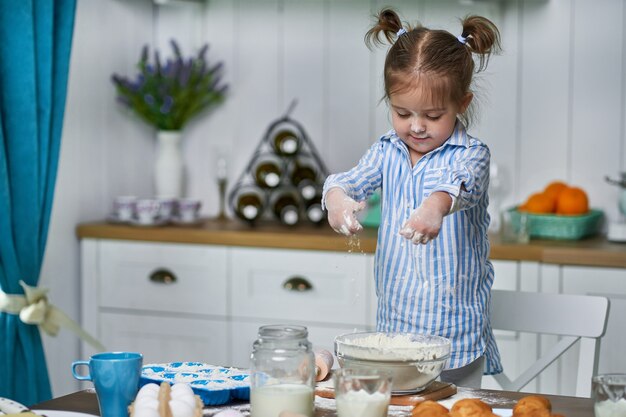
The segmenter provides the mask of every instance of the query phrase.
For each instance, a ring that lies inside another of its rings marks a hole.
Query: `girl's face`
[[[443,104],[434,104],[430,98],[423,94],[423,90],[418,88],[410,88],[393,93],[389,100],[393,126],[400,139],[407,145],[413,166],[424,155],[442,145],[451,135],[454,129],[457,114],[464,112],[471,101],[473,95],[469,92],[459,105],[448,101]]]

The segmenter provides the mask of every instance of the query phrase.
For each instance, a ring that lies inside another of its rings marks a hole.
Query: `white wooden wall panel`
[[[210,64],[225,59],[215,51],[216,43],[212,39],[220,39],[218,44],[221,48],[228,43],[224,37],[214,33],[208,38],[205,28],[204,16],[208,3],[193,2],[191,3],[168,3],[164,5],[153,5],[153,11],[155,26],[152,46],[159,50],[162,63],[166,62],[167,58],[173,58],[174,54],[171,44],[171,39],[176,41],[185,57],[195,55],[205,43],[209,43],[209,50],[206,56]],[[185,162],[186,189],[182,192],[186,195],[202,199],[205,211],[208,203],[207,196],[211,196],[213,201],[217,200],[217,186],[213,180],[215,175],[214,170],[209,167],[208,161],[213,162],[209,155],[215,154],[211,148],[209,124],[217,117],[214,113],[204,117],[200,116],[192,120],[185,128],[182,143],[182,150]],[[229,27],[232,32],[232,22],[228,22],[228,13],[222,17],[229,23]],[[218,112],[223,114],[223,108],[219,108]],[[209,188],[213,193],[209,194]]]
[[[236,44],[237,40],[237,10],[239,2],[231,0],[212,0],[203,4],[202,25],[202,44],[209,43],[207,55],[209,65],[214,65],[218,62],[223,62],[222,81],[229,85],[225,102],[208,113],[206,118],[201,116],[191,122],[188,131],[188,141],[184,150],[190,176],[187,189],[187,195],[194,198],[200,198],[203,202],[202,213],[215,215],[219,205],[216,177],[216,163],[218,158],[226,158],[228,177],[233,183],[236,175],[241,171],[241,167],[234,167],[235,150],[240,148],[242,137],[238,135],[239,129],[238,124],[246,120],[238,110],[237,97],[240,93],[238,85],[237,72],[238,65]]]
[[[327,29],[329,35],[326,47],[328,49],[327,62],[329,100],[325,109],[328,122],[327,142],[324,156],[329,169],[333,172],[341,171],[351,168],[365,152],[375,139],[370,132],[370,119],[369,104],[374,98],[370,91],[370,69],[369,52],[363,41],[363,37],[370,24],[370,6],[368,2],[357,0],[347,0],[339,2],[329,2]]]
[[[326,29],[328,2],[315,0],[284,1],[282,17],[283,36],[280,41],[281,50],[280,59],[282,84],[279,88],[279,107],[285,111],[293,100],[297,100],[297,105],[292,113],[291,117],[301,123],[306,131],[314,147],[320,152],[322,148],[327,146],[328,140],[326,135],[328,127],[324,117],[325,106],[331,95],[326,87],[328,79],[327,52],[328,33]],[[303,15],[308,17],[305,25],[299,17]]]
[[[281,16],[279,12],[279,0],[264,0],[252,2],[240,2],[237,9],[236,38],[236,84],[232,88],[237,90],[232,99],[236,107],[237,115],[234,128],[237,144],[233,167],[237,176],[243,171],[270,122],[283,113],[285,109],[280,107],[278,93],[280,83],[280,53],[278,41],[281,34]]]
[[[520,59],[519,54],[518,35],[520,28],[516,2],[503,2],[499,13],[494,13],[490,16],[499,29],[501,35],[502,53],[490,60],[486,71],[476,78],[476,84],[474,88],[476,92],[476,126],[469,131],[488,145],[490,149],[492,163],[496,164],[498,179],[502,185],[497,192],[490,196],[490,202],[493,206],[493,217],[498,215],[500,209],[516,204],[518,186],[515,174],[519,168],[520,162],[518,149],[520,140],[518,123],[520,107],[517,92],[518,81],[520,77],[519,68]]]
[[[619,153],[619,141],[614,140],[621,134],[621,122],[625,110],[622,106],[622,56],[623,50],[622,39],[623,11],[624,3],[611,0],[594,1],[593,3],[578,0],[574,2],[574,29],[573,39],[574,45],[572,94],[573,100],[570,158],[571,164],[571,180],[588,191],[591,204],[597,207],[605,207],[612,218],[617,216],[617,205],[610,192],[616,187],[603,181],[604,175],[617,176],[617,172],[624,166]]]
[[[87,6],[87,2],[81,2],[79,8],[84,8],[90,15],[82,17],[78,15],[77,20],[84,20],[89,25],[88,32],[97,35],[82,48],[71,52],[81,74],[88,74],[89,80],[76,88],[85,89],[89,96],[88,111],[80,122],[85,130],[83,137],[88,136],[97,143],[103,143],[102,153],[83,154],[81,158],[105,161],[104,183],[106,196],[102,210],[108,213],[114,195],[131,194],[148,197],[153,194],[152,176],[154,153],[152,129],[142,122],[125,107],[116,101],[116,92],[111,80],[111,74],[116,73],[134,80],[136,73],[136,65],[140,57],[142,47],[152,40],[153,29],[152,6],[150,2],[114,2]],[[68,105],[67,114],[73,108]],[[75,32],[75,38],[81,35]],[[85,61],[91,61],[88,65]]]
[[[567,151],[569,147],[569,108],[568,103],[570,96],[568,89],[570,78],[570,2],[557,1],[538,4],[529,2],[524,3],[521,17],[523,26],[521,37],[521,76],[519,89],[521,102],[519,147],[520,151],[519,186],[518,201],[535,192],[542,191],[549,181],[557,179],[568,181],[567,158]],[[543,29],[548,24],[552,29],[548,37]]]
[[[171,3],[163,5],[154,4],[153,8],[154,24],[154,33],[152,45],[160,51],[162,59],[168,56],[173,57],[173,53],[170,42],[173,38],[179,45],[185,57],[194,54],[204,43],[202,27],[204,22],[201,18],[206,5],[199,2],[191,2],[187,3]]]

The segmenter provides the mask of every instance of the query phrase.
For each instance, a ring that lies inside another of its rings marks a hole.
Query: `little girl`
[[[466,132],[470,114],[468,108],[473,98],[471,83],[473,74],[484,69],[490,55],[500,50],[499,31],[491,21],[483,17],[469,16],[462,21],[462,32],[458,37],[444,30],[432,30],[421,26],[405,28],[396,12],[387,8],[379,13],[378,22],[366,34],[367,45],[381,44],[381,34],[391,45],[384,64],[385,97],[390,109],[393,128],[370,147],[357,166],[346,172],[329,176],[325,182],[322,200],[328,212],[328,222],[335,231],[350,235],[363,229],[354,214],[365,207],[365,200],[377,189],[382,188],[382,217],[379,229],[375,259],[376,294],[378,298],[377,331],[406,332],[441,335],[452,340],[452,350],[448,369],[442,373],[441,379],[461,386],[480,387],[483,372],[487,374],[501,373],[500,358],[489,321],[490,292],[494,276],[493,267],[489,260],[487,193],[489,174],[490,153],[487,146]],[[475,68],[474,53],[479,60]]]

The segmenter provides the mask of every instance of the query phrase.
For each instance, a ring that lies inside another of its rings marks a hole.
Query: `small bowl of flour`
[[[437,336],[407,333],[358,332],[341,335],[335,338],[335,352],[339,365],[343,368],[367,369],[369,368],[384,369],[392,373],[392,393],[397,395],[418,393],[423,390],[440,375],[449,357],[451,344],[449,339]]]

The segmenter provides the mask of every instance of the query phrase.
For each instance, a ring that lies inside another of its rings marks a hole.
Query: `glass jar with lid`
[[[314,409],[315,362],[311,344],[308,340],[308,332],[306,327],[294,325],[268,325],[259,327],[258,339],[254,342],[251,357],[251,387],[250,397],[251,417],[278,417],[281,412],[288,411],[312,417]]]

